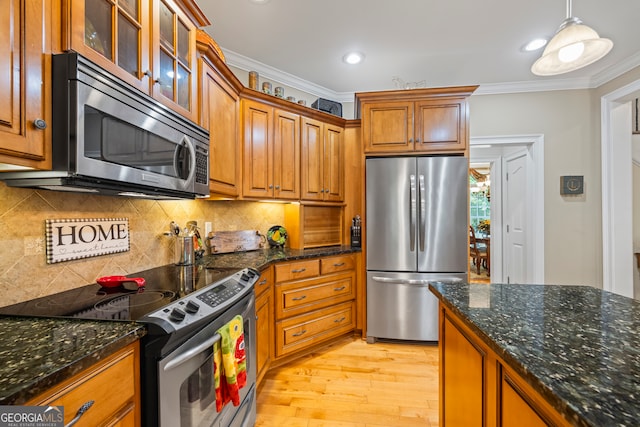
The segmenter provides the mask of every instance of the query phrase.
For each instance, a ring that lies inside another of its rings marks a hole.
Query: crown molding
[[[588,89],[596,88],[602,85],[640,65],[640,52],[604,70],[593,77],[575,78],[558,78],[516,82],[491,84],[484,84],[480,83],[478,88],[471,96],[532,92],[567,90]],[[319,97],[340,102],[354,102],[355,92],[337,92],[285,72],[232,51],[222,48],[228,65],[247,71],[256,71],[262,76],[266,78]]]

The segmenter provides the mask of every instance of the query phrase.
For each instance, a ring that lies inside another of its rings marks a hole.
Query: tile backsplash
[[[163,235],[172,220],[183,226],[190,220],[195,220],[204,234],[204,222],[211,222],[214,231],[255,230],[265,233],[273,225],[282,224],[284,220],[284,204],[237,201],[209,201],[205,200],[183,201],[160,201],[59,192],[12,188],[0,183],[0,254],[0,293],[3,297],[0,307],[92,283],[99,277],[107,275],[126,275],[173,262],[173,239]],[[46,264],[45,219],[86,218],[115,218],[128,217],[130,230],[130,250],[127,252],[53,264]]]

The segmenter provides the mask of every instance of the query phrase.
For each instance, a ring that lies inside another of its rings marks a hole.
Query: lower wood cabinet
[[[275,308],[275,359],[280,358],[309,348],[355,329],[356,321],[355,307],[356,291],[356,275],[354,254],[280,263],[275,266],[274,304]]]
[[[257,383],[260,383],[271,363],[273,350],[273,329],[274,323],[273,290],[273,267],[270,266],[262,272],[260,277],[255,286],[256,304],[256,335]]]
[[[507,364],[455,314],[440,304],[439,314],[440,334],[440,423],[441,427],[474,426],[522,427],[552,426],[570,426],[571,424],[546,401],[541,395]]]
[[[95,402],[82,416],[77,425],[90,426],[114,426],[129,427],[140,426],[141,413],[140,400],[140,369],[139,342],[136,341],[112,355],[27,403],[25,405],[41,405],[64,406],[64,424],[67,425],[75,416],[79,408],[90,400]]]

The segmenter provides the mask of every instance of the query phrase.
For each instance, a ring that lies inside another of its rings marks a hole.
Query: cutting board
[[[256,250],[265,247],[266,243],[266,237],[256,230],[242,230],[238,231],[219,231],[210,233],[209,238],[209,244],[212,254],[239,252]]]

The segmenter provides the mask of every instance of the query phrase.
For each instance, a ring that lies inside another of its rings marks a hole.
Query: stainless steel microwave
[[[208,131],[159,103],[151,97],[126,83],[75,52],[53,55],[52,62],[52,171],[27,171],[0,173],[0,179],[10,186],[164,199],[205,197],[209,195],[209,136]]]

